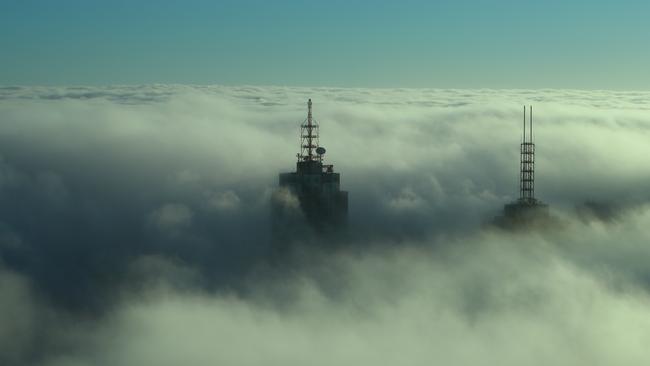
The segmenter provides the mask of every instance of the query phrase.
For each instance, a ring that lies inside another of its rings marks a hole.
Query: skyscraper
[[[326,151],[320,144],[319,125],[313,118],[312,109],[312,102],[309,98],[307,117],[300,127],[300,151],[297,155],[296,172],[280,173],[279,178],[279,189],[275,192],[272,204],[273,225],[274,235],[286,236],[281,233],[288,233],[305,232],[301,228],[292,226],[297,225],[302,226],[307,225],[310,232],[323,234],[340,230],[346,226],[348,210],[348,192],[340,190],[340,174],[335,172],[332,164],[325,164],[324,159]]]

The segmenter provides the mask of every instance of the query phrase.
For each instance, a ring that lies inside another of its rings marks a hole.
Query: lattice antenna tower
[[[316,150],[319,146],[319,124],[313,119],[312,112],[312,100],[308,99],[308,112],[307,119],[301,124],[300,141],[301,150],[298,156],[299,161],[320,161],[322,156],[316,154]]]
[[[529,111],[530,115],[529,120],[529,134],[527,137],[526,128],[526,106],[524,106],[523,140],[521,144],[520,157],[520,201],[531,204],[537,202],[534,196],[535,184],[535,173],[534,169],[535,165],[535,146],[533,138],[533,121],[532,106],[529,106]]]

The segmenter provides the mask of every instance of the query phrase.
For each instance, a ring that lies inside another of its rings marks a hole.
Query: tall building
[[[519,226],[548,221],[550,217],[548,205],[543,203],[535,197],[535,147],[533,131],[533,122],[532,105],[529,109],[528,131],[527,132],[526,109],[524,105],[523,139],[520,148],[519,199],[504,206],[503,216],[497,218],[497,224],[508,227]]]
[[[313,119],[312,110],[312,102],[309,98],[307,118],[300,126],[300,151],[297,155],[296,172],[279,173],[279,189],[275,192],[272,204],[273,225],[274,235],[287,236],[282,234],[304,232],[301,227],[294,227],[307,225],[312,232],[321,233],[337,231],[346,226],[348,211],[348,192],[340,190],[340,174],[335,172],[332,164],[324,164],[325,148],[321,147],[319,142],[319,124]]]

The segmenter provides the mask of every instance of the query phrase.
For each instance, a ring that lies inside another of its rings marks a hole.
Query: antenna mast
[[[523,143],[527,142],[526,141],[526,106],[524,106],[524,110],[523,127]]]
[[[308,101],[308,113],[307,118],[301,126],[301,151],[298,157],[302,161],[316,161],[317,157],[315,156],[314,151],[319,145],[319,126],[317,122],[313,120],[312,113],[312,102],[310,98]]]
[[[531,204],[535,202],[534,193],[534,165],[535,161],[534,157],[535,153],[535,145],[533,141],[532,109],[531,105],[529,111],[530,115],[529,122],[530,126],[529,131],[529,142],[526,141],[526,108],[524,105],[524,138],[521,145],[520,156],[520,201]]]
[[[533,143],[533,110],[531,105],[530,108],[530,142]]]

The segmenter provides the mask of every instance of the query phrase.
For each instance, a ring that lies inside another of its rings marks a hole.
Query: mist
[[[153,85],[125,87],[2,87],[0,95],[0,362],[19,365],[208,364],[466,364],[601,365],[646,363],[650,279],[648,242],[650,217],[647,161],[650,150],[649,94],[634,91],[367,89]],[[338,244],[309,236],[283,261],[270,260],[270,199],[279,173],[294,170],[300,123],[305,119],[307,98],[312,98],[327,161],[341,174],[341,187],[350,193],[349,233]],[[505,205],[518,197],[518,163],[523,104],[534,105],[537,152],[537,197],[548,204],[560,224],[543,230],[508,232],[487,225]]]

